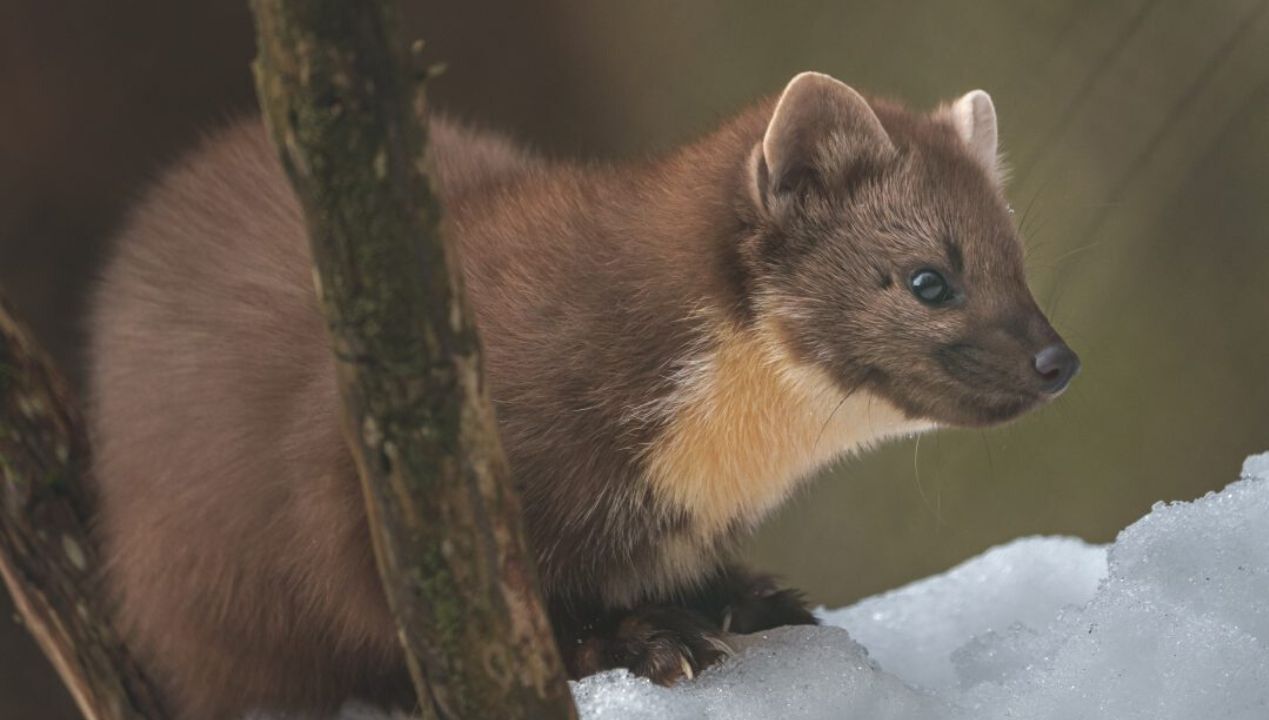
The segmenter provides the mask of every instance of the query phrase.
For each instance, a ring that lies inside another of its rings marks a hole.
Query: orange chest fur
[[[891,403],[863,390],[847,395],[820,370],[792,362],[771,334],[760,329],[728,330],[721,332],[716,345],[683,381],[670,406],[667,430],[647,458],[648,478],[662,499],[693,517],[694,534],[702,540],[714,537],[737,524],[753,524],[788,497],[801,481],[843,453],[860,449],[886,437],[923,428],[924,424],[907,420]]]

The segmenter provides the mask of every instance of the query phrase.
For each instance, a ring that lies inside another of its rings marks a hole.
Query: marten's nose
[[[1080,368],[1080,361],[1077,355],[1064,343],[1058,342],[1044,348],[1034,356],[1034,367],[1040,378],[1042,391],[1051,395],[1056,395],[1065,389],[1078,372]]]

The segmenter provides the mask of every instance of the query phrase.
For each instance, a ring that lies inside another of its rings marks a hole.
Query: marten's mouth
[[[1010,383],[1006,375],[981,372],[966,374],[951,372],[937,373],[937,378],[896,378],[880,371],[869,372],[868,384],[898,407],[911,418],[932,421],[944,426],[985,427],[1007,423],[1045,403],[1051,397],[1020,384]]]
[[[1002,424],[1013,420],[1043,404],[1046,398],[1036,395],[1018,395],[1010,397],[1001,397],[994,394],[992,397],[967,398],[958,403],[957,419],[946,421],[952,424],[970,427],[984,427]]]
[[[951,394],[952,416],[943,421],[952,424],[973,427],[985,427],[1009,422],[1046,403],[1051,397],[1012,377],[1007,373],[995,373],[981,370],[971,373],[960,373],[948,371],[947,375],[955,389]]]

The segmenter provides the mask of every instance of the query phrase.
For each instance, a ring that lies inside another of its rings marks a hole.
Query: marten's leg
[[[795,589],[780,588],[774,577],[765,574],[755,573],[737,565],[724,566],[710,582],[684,599],[682,605],[712,620],[724,633],[747,634],[787,625],[817,625],[817,620],[807,608],[802,594]]]
[[[729,633],[746,634],[785,625],[816,624],[816,620],[806,607],[799,592],[780,588],[770,576],[751,573],[737,566],[727,566],[702,588],[671,604],[651,604],[628,610],[586,611],[558,609],[553,615],[557,638],[571,677],[578,678],[608,669],[622,668],[666,686],[690,678],[732,653],[724,637]]]
[[[570,677],[579,678],[608,669],[623,668],[662,685],[672,685],[682,679],[689,679],[731,653],[716,622],[693,610],[673,605],[646,605],[634,609],[581,613],[555,614],[554,622],[557,639]]]

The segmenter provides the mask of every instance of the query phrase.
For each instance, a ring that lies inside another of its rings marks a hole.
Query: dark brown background
[[[942,569],[995,543],[1029,533],[1064,533],[1104,542],[1158,499],[1190,498],[1232,480],[1243,454],[1269,448],[1269,8],[1264,0],[985,1],[972,3],[719,0],[610,3],[581,0],[405,2],[414,36],[427,38],[430,56],[450,66],[433,88],[440,105],[481,124],[503,129],[551,154],[620,157],[654,152],[690,137],[802,69],[821,69],[856,85],[926,106],[977,86],[992,92],[1001,115],[1003,143],[1016,170],[1011,195],[1028,236],[1030,270],[1038,298],[1085,359],[1085,374],[1056,406],[1007,428],[988,432],[947,432],[899,443],[843,465],[776,517],[751,545],[753,558],[809,590],[813,599],[833,606]],[[0,0],[0,285],[65,368],[77,376],[85,288],[122,213],[148,177],[211,126],[252,108],[250,24],[244,0]],[[18,625],[0,621],[0,720],[73,718],[75,714]],[[12,610],[0,599],[0,620]]]

